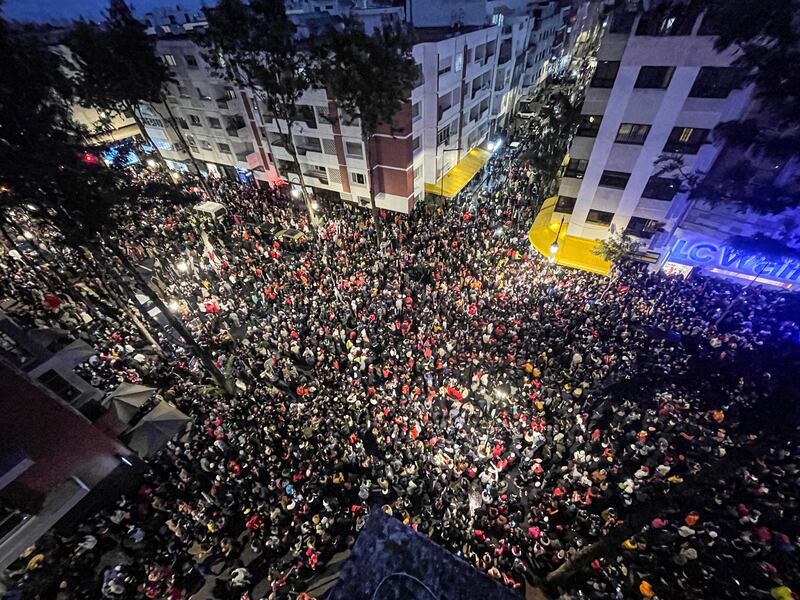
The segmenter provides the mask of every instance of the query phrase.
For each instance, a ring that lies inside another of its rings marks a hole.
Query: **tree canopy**
[[[78,68],[73,75],[76,98],[81,105],[117,113],[134,112],[141,102],[156,103],[162,101],[162,90],[170,78],[169,68],[157,57],[154,40],[146,34],[145,25],[134,17],[124,0],[111,0],[103,23],[80,21],[71,28],[64,41],[71,51]]]
[[[222,74],[257,92],[267,103],[268,107],[280,117],[292,121],[296,118],[297,110],[296,102],[302,94],[316,83],[317,74],[308,52],[302,47],[303,41],[297,38],[296,26],[287,17],[283,0],[256,0],[246,3],[241,0],[220,0],[216,6],[203,8],[209,25],[197,40],[208,49],[207,61]]]
[[[594,255],[599,256],[605,260],[614,264],[618,265],[631,259],[633,254],[639,249],[640,244],[624,233],[620,233],[600,241],[598,245],[592,252]]]
[[[411,55],[412,38],[400,23],[388,21],[370,35],[365,29],[363,23],[353,18],[347,18],[341,28],[328,28],[321,46],[323,65],[323,80],[339,106],[348,116],[360,119],[364,137],[368,138],[377,131],[381,124],[391,124],[392,117],[399,112],[409,97],[417,77],[417,66]]]
[[[796,182],[775,179],[788,162],[800,156],[800,69],[795,68],[800,60],[800,0],[705,0],[696,2],[698,10],[705,9],[703,20],[705,31],[716,34],[715,47],[718,51],[737,50],[733,65],[741,70],[743,82],[753,84],[754,109],[739,119],[719,123],[713,134],[740,158],[733,164],[725,164],[692,186],[692,196],[714,203],[730,203],[761,213],[778,213],[800,205],[800,194]]]

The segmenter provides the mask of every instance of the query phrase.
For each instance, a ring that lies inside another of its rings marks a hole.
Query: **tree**
[[[277,119],[278,129],[285,141],[286,149],[292,157],[307,210],[313,227],[315,218],[293,137],[294,126],[301,118],[297,103],[304,92],[318,84],[318,71],[304,41],[297,38],[296,28],[288,17],[282,0],[254,0],[246,4],[241,0],[220,0],[216,7],[203,9],[209,24],[197,40],[208,49],[207,61],[223,76],[238,83],[252,92],[255,98],[260,98]],[[281,121],[285,121],[287,130],[285,134],[281,131]]]
[[[375,201],[374,182],[370,140],[382,125],[392,128],[393,118],[407,101],[418,75],[417,66],[411,55],[412,41],[407,31],[398,22],[386,22],[372,34],[367,33],[360,21],[350,18],[345,20],[342,28],[328,28],[321,43],[324,82],[339,107],[348,117],[360,119],[362,138],[369,177],[370,203],[379,240],[381,233]]]
[[[544,129],[535,136],[535,143],[521,158],[529,162],[536,173],[536,186],[541,192],[543,198],[549,197],[558,181],[558,172],[561,166],[568,146],[580,116],[580,109],[572,104],[566,94],[560,93],[552,95],[551,100],[542,112]]]
[[[138,288],[158,306],[220,385],[225,387],[226,381],[210,358],[169,311],[151,287],[143,281],[120,248],[116,236],[118,208],[124,205],[135,206],[141,198],[156,193],[152,188],[135,185],[124,173],[106,166],[97,154],[98,148],[86,147],[84,132],[71,119],[74,80],[68,77],[63,57],[47,48],[40,39],[11,30],[4,20],[0,18],[0,50],[5,64],[15,76],[2,78],[0,84],[0,208],[5,218],[17,211],[34,211],[39,222],[59,231],[68,245],[79,250],[89,246],[96,255],[118,260],[138,283]],[[125,290],[132,306],[137,306],[135,289],[126,285]],[[110,272],[102,270],[100,276],[114,278]],[[107,282],[111,288],[118,282],[111,279]]]
[[[774,0],[765,3],[758,0],[694,0],[687,6],[671,0],[661,9],[687,13],[693,17],[705,10],[702,26],[705,31],[716,34],[715,47],[718,51],[736,50],[737,54],[732,64],[741,71],[741,84],[753,83],[754,110],[742,118],[721,123],[713,130],[714,138],[738,154],[737,160],[721,165],[691,186],[691,196],[715,204],[733,204],[763,214],[776,214],[800,204],[798,191],[776,180],[776,166],[783,166],[800,154],[800,71],[792,66],[800,62],[800,0]]]
[[[84,21],[76,22],[65,37],[64,42],[73,55],[77,68],[73,75],[76,98],[81,105],[114,114],[125,114],[132,115],[147,142],[158,152],[144,125],[141,110],[141,103],[156,103],[162,101],[162,90],[170,78],[168,67],[156,57],[154,42],[146,33],[144,24],[135,18],[124,0],[110,0],[108,11],[102,24]]]
[[[171,80],[169,68],[157,57],[154,39],[147,35],[145,25],[135,18],[124,0],[110,0],[105,20],[101,24],[83,21],[75,23],[63,40],[71,52],[76,68],[71,71],[76,98],[81,105],[94,108],[108,115],[132,115],[140,131],[163,165],[163,156],[145,128],[142,105],[147,104],[157,111],[156,106],[161,103],[169,113],[165,120],[175,132],[189,156],[202,186],[206,193],[212,196],[201,170],[178,125],[165,98],[165,87]]]
[[[592,253],[615,265],[619,265],[629,261],[639,248],[640,244],[636,242],[627,233],[619,233],[600,241],[597,247],[593,249]]]

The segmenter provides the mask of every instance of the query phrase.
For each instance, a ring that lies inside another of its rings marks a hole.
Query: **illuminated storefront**
[[[786,289],[800,289],[800,261],[790,259],[770,260],[760,256],[743,252],[722,241],[694,235],[684,231],[673,242],[663,266],[663,270],[686,274],[685,267],[701,268],[703,272],[744,282],[753,281],[758,284],[780,287]]]

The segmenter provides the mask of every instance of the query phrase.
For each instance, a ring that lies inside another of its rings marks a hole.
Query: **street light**
[[[186,272],[188,268],[188,266],[186,262],[185,261],[181,261],[176,264],[178,271],[182,272]]]
[[[316,200],[312,200],[311,202],[311,206],[314,211],[318,210],[319,206],[318,202]]]
[[[153,159],[151,158],[146,161],[148,167],[153,168],[154,168],[157,166],[157,162]]]
[[[179,308],[179,304],[178,301],[173,299],[169,301],[168,307],[172,312],[176,312]]]
[[[498,150],[503,146],[503,139],[501,138],[496,139],[498,140],[490,141],[488,145],[488,150],[492,153],[493,153]]]
[[[562,217],[555,239],[551,245],[549,249],[549,260],[550,264],[554,264],[556,259],[556,255],[559,249],[558,241],[564,222],[564,217]]]
[[[28,231],[24,231],[23,233],[23,237],[28,240],[30,240],[34,239],[34,235],[30,232]]]
[[[296,199],[300,197],[301,193],[300,190],[294,187],[291,190],[291,196]]]

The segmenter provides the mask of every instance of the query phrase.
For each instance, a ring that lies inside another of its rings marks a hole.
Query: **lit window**
[[[643,145],[650,130],[650,125],[642,124],[622,123],[619,128],[618,133],[614,142],[620,143]]]

